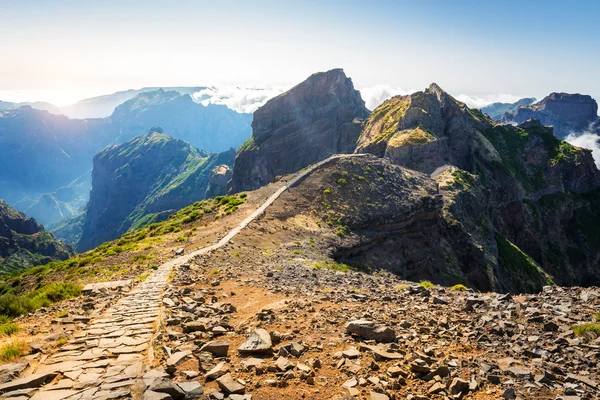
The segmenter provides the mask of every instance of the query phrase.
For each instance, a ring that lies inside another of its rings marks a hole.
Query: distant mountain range
[[[482,108],[481,111],[490,116],[494,120],[499,121],[503,118],[506,113],[514,113],[519,107],[523,106],[527,106],[533,104],[536,100],[536,98],[533,97],[529,98],[523,98],[513,103],[503,103],[499,102],[491,104]]]
[[[88,175],[92,168],[93,156],[109,145],[119,144],[146,133],[153,127],[160,126],[176,138],[184,139],[193,146],[211,152],[219,152],[238,147],[251,136],[251,115],[238,113],[222,105],[209,104],[205,106],[194,102],[189,94],[159,89],[139,93],[116,108],[109,118],[71,119],[63,115],[57,115],[27,106],[0,111],[0,197],[45,224],[50,224],[81,209],[87,200],[91,181]],[[190,92],[199,88],[189,88]]]

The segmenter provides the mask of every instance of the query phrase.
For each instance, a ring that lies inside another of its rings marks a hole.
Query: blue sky
[[[112,90],[143,86],[213,84],[260,84],[289,85],[303,80],[313,72],[342,66],[358,88],[380,85],[406,90],[421,89],[435,81],[451,93],[483,96],[504,93],[520,96],[542,96],[552,91],[583,92],[598,97],[600,93],[598,42],[600,38],[600,1],[507,0],[405,1],[152,1],[0,1],[0,90]]]

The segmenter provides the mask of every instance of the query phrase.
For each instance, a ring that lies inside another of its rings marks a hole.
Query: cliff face
[[[515,123],[519,124],[530,119],[536,119],[541,121],[543,125],[554,127],[554,134],[561,138],[565,138],[570,133],[583,131],[589,128],[590,124],[598,119],[598,106],[595,100],[588,95],[560,93],[552,93],[539,102],[532,105],[518,107],[514,113],[507,113],[501,121],[508,123]]]
[[[600,205],[596,199],[600,186],[600,175],[589,150],[577,148],[555,137],[551,129],[534,120],[527,121],[518,126],[497,124],[478,111],[470,109],[433,85],[425,91],[390,99],[373,111],[362,134],[356,151],[384,157],[399,165],[427,173],[437,180],[444,200],[440,230],[447,271],[454,271],[455,281],[465,281],[478,288],[508,291],[537,291],[550,279],[562,284],[600,284],[600,272],[596,267],[600,261],[600,249],[596,238],[600,232],[596,222],[600,213]]]
[[[352,82],[340,68],[326,72],[313,74],[305,81],[279,96],[269,101],[254,113],[252,138],[239,149],[234,166],[231,187],[232,192],[255,189],[269,183],[275,176],[295,172],[332,154],[353,152],[362,127],[359,120],[370,115],[359,93],[354,88]]]
[[[109,147],[94,157],[94,168],[92,174],[92,189],[89,202],[87,206],[83,231],[77,246],[78,251],[84,251],[121,235],[131,228],[135,228],[154,221],[163,219],[171,213],[196,201],[204,199],[215,167],[219,165],[231,165],[236,152],[232,149],[223,153],[213,154],[199,151],[182,140],[172,138],[165,134],[154,132],[148,135],[136,138],[121,145]],[[225,188],[213,189],[211,193],[224,194]]]
[[[33,219],[28,218],[23,214],[9,207],[4,201],[0,200],[0,272],[7,272],[43,264],[57,260],[64,260],[73,255],[72,248],[57,240],[39,224]]]

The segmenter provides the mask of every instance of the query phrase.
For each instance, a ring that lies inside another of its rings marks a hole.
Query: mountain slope
[[[0,196],[12,204],[27,196],[34,200],[40,195],[53,192],[62,187],[68,185],[91,168],[91,160],[96,153],[110,143],[116,137],[104,120],[73,120],[28,107],[23,107],[16,109],[0,111]]]
[[[503,103],[499,102],[490,104],[480,109],[482,112],[489,115],[492,120],[499,121],[503,118],[505,113],[513,113],[521,106],[527,106],[532,104],[537,100],[533,98],[523,98],[513,103]]]
[[[153,132],[148,135],[135,138],[127,143],[109,147],[94,157],[94,166],[92,174],[92,190],[87,208],[81,237],[77,245],[78,252],[88,250],[106,241],[116,238],[129,230],[157,220],[162,220],[175,211],[195,201],[204,199],[215,167],[222,165],[231,165],[235,154],[234,150],[216,154],[200,151],[183,141],[158,132]]]
[[[286,92],[270,100],[254,113],[252,138],[241,147],[236,157],[230,189],[234,192],[258,188],[270,182],[275,176],[295,172],[332,154],[352,152],[361,129],[359,119],[367,117],[369,113],[365,106],[359,92],[354,89],[352,82],[340,68],[311,75],[308,79]]]
[[[442,233],[450,250],[445,267],[476,287],[487,290],[536,291],[545,283],[547,274],[561,284],[589,284],[600,281],[600,272],[595,267],[600,261],[600,249],[596,244],[597,229],[582,216],[596,219],[600,212],[600,205],[593,200],[600,187],[600,175],[588,150],[577,148],[556,138],[550,129],[535,121],[529,121],[517,127],[497,124],[478,111],[470,109],[433,84],[423,92],[392,98],[373,111],[360,138],[357,152],[374,154],[406,167],[427,173],[438,181],[444,199]]]
[[[9,207],[6,202],[0,199],[0,272],[7,272],[47,263],[54,260],[65,260],[73,254],[72,249],[68,246],[55,239],[53,235],[47,231],[33,219],[28,218],[23,214]]]

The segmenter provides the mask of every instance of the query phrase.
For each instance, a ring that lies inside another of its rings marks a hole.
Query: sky
[[[156,1],[94,1],[0,0],[0,101],[15,93],[28,100],[52,100],[61,106],[84,97],[144,86],[209,85],[266,85],[285,88],[301,81],[314,72],[342,67],[358,88],[367,90],[374,97],[420,90],[434,82],[463,100],[481,104],[497,100],[532,96],[540,98],[553,91],[578,92],[600,98],[600,80],[597,76],[600,64],[600,1],[574,0],[487,0],[353,1],[324,0]]]

